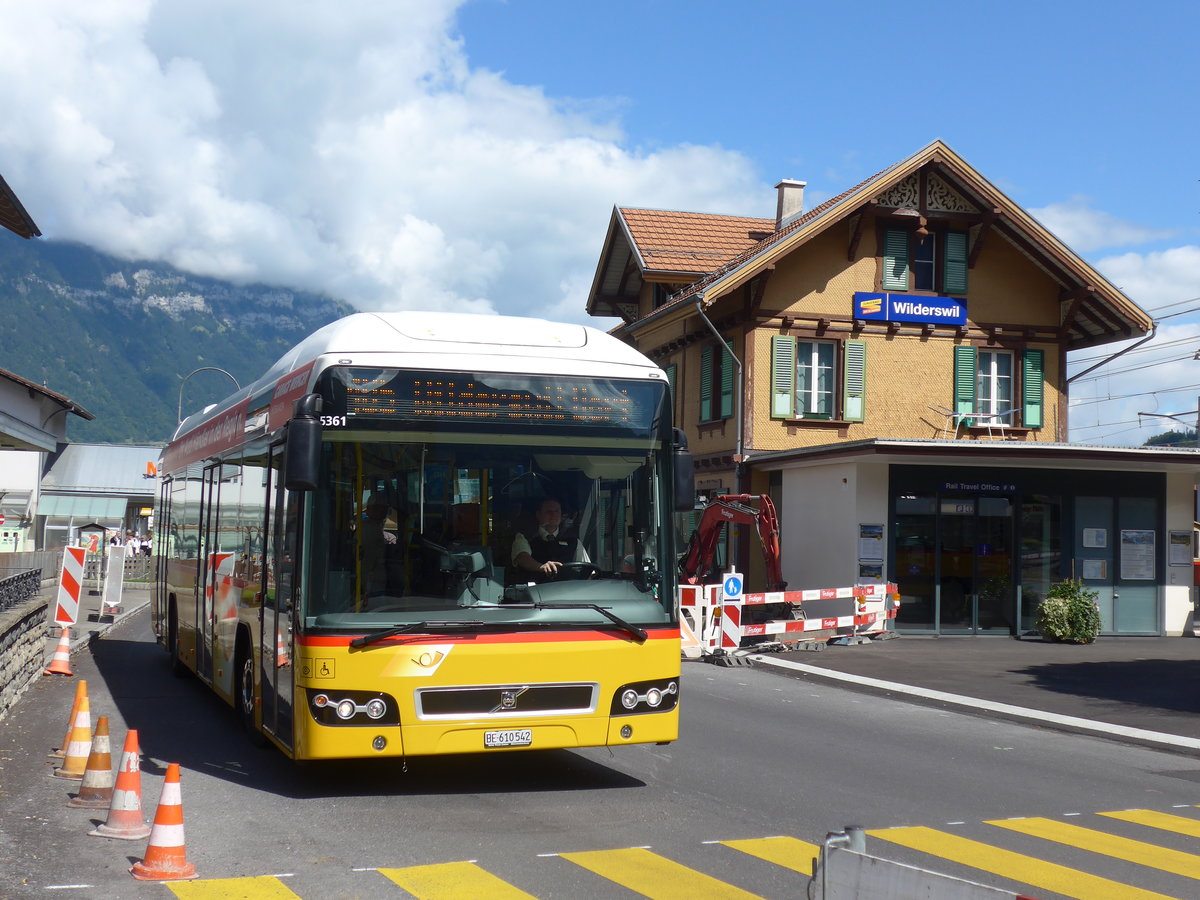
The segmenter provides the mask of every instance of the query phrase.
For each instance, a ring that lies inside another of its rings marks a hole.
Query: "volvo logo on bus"
[[[501,691],[500,705],[492,710],[495,712],[516,709],[518,698],[529,689],[527,687],[519,689],[506,689]]]

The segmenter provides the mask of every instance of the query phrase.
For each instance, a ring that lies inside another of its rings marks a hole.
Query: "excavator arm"
[[[764,556],[768,582],[767,591],[781,591],[787,586],[782,577],[779,526],[774,504],[768,495],[737,494],[733,495],[718,495],[708,503],[692,536],[687,550],[680,562],[681,579],[687,584],[701,584],[709,576],[714,564],[717,548],[726,524],[755,524]]]

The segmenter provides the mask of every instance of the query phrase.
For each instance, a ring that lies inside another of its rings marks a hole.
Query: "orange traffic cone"
[[[74,701],[69,718],[65,735],[59,748],[52,750],[49,755],[58,758],[64,757],[74,725],[75,718],[78,712],[81,701],[87,694],[87,679],[80,679],[77,684]]]
[[[88,835],[127,840],[138,840],[148,838],[152,828],[144,822],[142,813],[138,735],[137,730],[128,730],[106,821],[91,831]]]
[[[276,663],[278,669],[289,665],[289,660],[286,648],[281,631],[277,629],[276,656]]]
[[[86,695],[81,698],[80,706],[73,725],[70,738],[65,748],[65,753],[62,765],[53,771],[53,776],[76,779],[82,779],[90,752],[92,740],[90,722],[90,704]]]
[[[63,626],[60,638],[48,667],[44,670],[43,675],[50,675],[55,674],[69,676],[74,676],[70,664],[70,626]]]
[[[103,716],[98,718],[79,792],[67,802],[67,806],[72,807],[108,809],[114,790],[114,779],[112,768],[108,718]]]
[[[171,763],[168,767],[156,811],[153,825],[144,859],[131,867],[130,872],[136,879],[146,881],[186,880],[196,877],[195,867],[187,861],[186,854],[180,784],[179,763]]]

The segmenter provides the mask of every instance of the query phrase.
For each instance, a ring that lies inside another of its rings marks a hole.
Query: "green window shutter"
[[[1026,349],[1023,355],[1022,382],[1023,399],[1022,424],[1028,428],[1041,428],[1044,424],[1044,351],[1039,349]]]
[[[883,269],[881,283],[883,288],[895,290],[909,290],[908,232],[903,229],[887,228],[884,235]]]
[[[954,348],[954,411],[960,415],[974,413],[975,405],[977,355],[975,347],[959,346]],[[966,424],[971,424],[970,419],[963,419]]]
[[[963,294],[967,293],[968,253],[968,240],[967,233],[962,231],[948,231],[945,235],[945,246],[943,276],[943,285],[945,292],[953,294]]]
[[[713,409],[712,403],[713,395],[713,350],[712,346],[705,346],[701,354],[700,389],[700,422],[711,421]]]
[[[728,349],[722,354],[721,365],[720,394],[719,401],[719,418],[728,418],[732,416],[734,395],[735,367],[731,341],[725,341]]]
[[[853,422],[863,422],[865,417],[865,389],[866,342],[859,340],[847,340],[845,344],[843,406],[843,420]]]
[[[779,335],[773,335],[771,341],[771,418],[794,418],[795,398],[795,366],[796,344],[794,337]]]
[[[677,364],[672,363],[665,367],[665,371],[667,378],[670,391],[672,398],[676,395]]]

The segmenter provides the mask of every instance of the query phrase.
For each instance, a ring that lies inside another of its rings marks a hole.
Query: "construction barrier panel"
[[[692,659],[736,651],[749,638],[758,643],[821,643],[842,638],[866,641],[895,634],[888,626],[894,622],[901,601],[895,583],[859,585],[847,587],[758,593],[741,593],[741,575],[731,572],[717,585],[680,585],[679,606],[684,657]],[[779,618],[763,618],[754,614],[758,611],[780,614]]]

